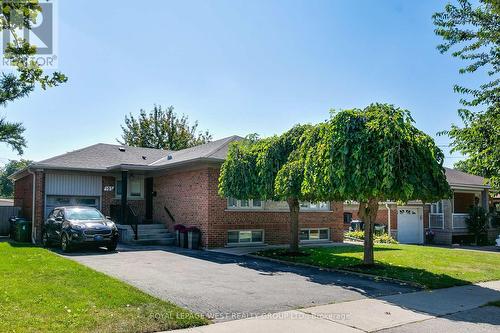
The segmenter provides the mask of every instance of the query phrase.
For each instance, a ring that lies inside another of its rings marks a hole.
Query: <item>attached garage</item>
[[[423,233],[423,223],[422,208],[412,207],[406,207],[398,206],[397,209],[398,213],[397,222],[397,236],[398,242],[402,243],[413,244],[422,244],[424,240]]]
[[[47,173],[45,180],[45,210],[44,208],[45,217],[49,214],[52,209],[59,206],[74,206],[72,205],[88,206],[100,209],[101,204],[102,182],[101,176],[83,175],[78,174],[54,173]]]

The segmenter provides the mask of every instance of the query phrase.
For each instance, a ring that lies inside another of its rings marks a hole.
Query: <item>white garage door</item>
[[[422,223],[421,216],[418,208],[398,207],[397,237],[400,243],[408,243],[419,244],[423,243],[423,227]]]
[[[45,205],[45,216],[47,216],[53,208],[60,206],[66,206],[75,205],[95,207],[95,208],[100,209],[100,199],[102,188],[102,180],[101,176],[73,173],[75,174],[61,173],[47,173],[45,179],[45,192],[46,196]]]

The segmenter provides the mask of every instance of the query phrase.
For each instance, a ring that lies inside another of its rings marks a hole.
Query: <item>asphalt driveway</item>
[[[121,247],[117,252],[94,251],[68,254],[66,256],[99,271],[120,279],[146,292],[162,299],[167,300],[218,321],[223,321],[311,306],[415,291],[415,287],[377,280],[346,273],[334,273],[312,268],[292,266],[248,257],[205,251],[196,251],[180,249],[172,247],[155,247],[125,248]]]

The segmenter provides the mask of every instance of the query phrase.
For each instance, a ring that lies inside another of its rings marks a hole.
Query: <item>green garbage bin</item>
[[[14,240],[18,242],[30,242],[31,240],[31,221],[19,220],[17,220],[15,226],[15,238]]]

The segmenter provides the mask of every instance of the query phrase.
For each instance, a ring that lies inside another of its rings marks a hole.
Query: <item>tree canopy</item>
[[[460,69],[460,73],[468,73],[481,72],[491,79],[474,88],[455,85],[453,90],[467,97],[461,99],[464,108],[458,110],[459,114],[463,121],[463,126],[453,124],[451,130],[442,132],[452,139],[451,152],[459,152],[465,155],[466,159],[457,163],[456,167],[464,171],[485,177],[489,180],[493,192],[500,192],[500,79],[498,75],[500,70],[500,2],[496,0],[481,0],[474,6],[467,0],[458,0],[456,5],[452,4],[447,4],[443,11],[433,15],[436,34],[443,38],[443,43],[438,45],[438,49],[442,54],[454,49],[451,55],[465,61],[468,64]]]
[[[32,45],[25,39],[17,34],[17,31],[25,29],[31,29],[32,25],[36,23],[37,16],[41,13],[42,9],[37,0],[32,0],[28,1],[1,1],[0,26],[0,31],[7,31],[12,36],[11,40],[3,51],[4,58],[9,61],[13,67],[12,71],[4,72],[0,74],[0,105],[5,107],[7,103],[29,95],[35,88],[38,84],[44,91],[46,88],[56,86],[67,81],[67,77],[63,74],[57,71],[48,76],[42,68],[33,58],[36,53],[36,47]],[[23,136],[24,128],[21,123],[10,123],[3,116],[0,120],[0,142],[4,142],[20,154],[26,146],[26,141]]]
[[[159,106],[154,106],[153,110],[148,113],[141,109],[138,117],[131,115],[125,117],[125,124],[121,126],[123,132],[122,136],[122,140],[117,140],[122,144],[132,146],[172,150],[178,150],[187,148],[211,141],[212,136],[208,131],[202,132],[197,132],[198,124],[196,120],[193,125],[189,125],[189,120],[186,115],[178,116],[174,111],[174,106],[169,106],[166,110]]]
[[[14,190],[13,182],[8,177],[13,174],[13,173],[26,167],[33,162],[31,161],[22,159],[18,161],[16,160],[11,160],[2,167],[0,167],[0,197],[7,198],[11,198],[13,195],[13,188]]]
[[[303,160],[299,154],[299,150],[305,133],[311,129],[312,125],[298,125],[281,135],[258,140],[256,135],[252,135],[251,139],[242,140],[231,144],[226,159],[221,168],[219,183],[219,195],[226,197],[232,197],[238,199],[257,199],[281,201],[287,201],[290,209],[290,227],[291,237],[290,248],[292,252],[298,252],[299,233],[298,224],[299,200],[305,199],[300,188],[303,180]]]
[[[415,127],[409,111],[386,104],[372,104],[365,108],[346,110],[337,113],[333,112],[329,121],[314,128],[304,141],[301,154],[304,158],[304,177],[301,189],[305,197],[311,197],[321,201],[332,200],[354,200],[359,202],[359,215],[364,223],[364,264],[374,264],[373,241],[373,229],[380,202],[388,199],[403,202],[420,199],[425,202],[433,202],[449,196],[451,191],[446,179],[443,166],[444,156],[442,152],[435,144],[432,138]]]
[[[450,190],[442,165],[444,161],[444,155],[431,137],[415,127],[409,111],[386,104],[372,104],[363,109],[354,109],[333,113],[332,118],[326,123],[316,127],[305,142],[302,153],[305,157],[303,190],[304,195],[323,200],[354,200],[362,202],[372,198],[398,200],[404,202],[417,199],[429,202],[437,201],[450,194]]]

